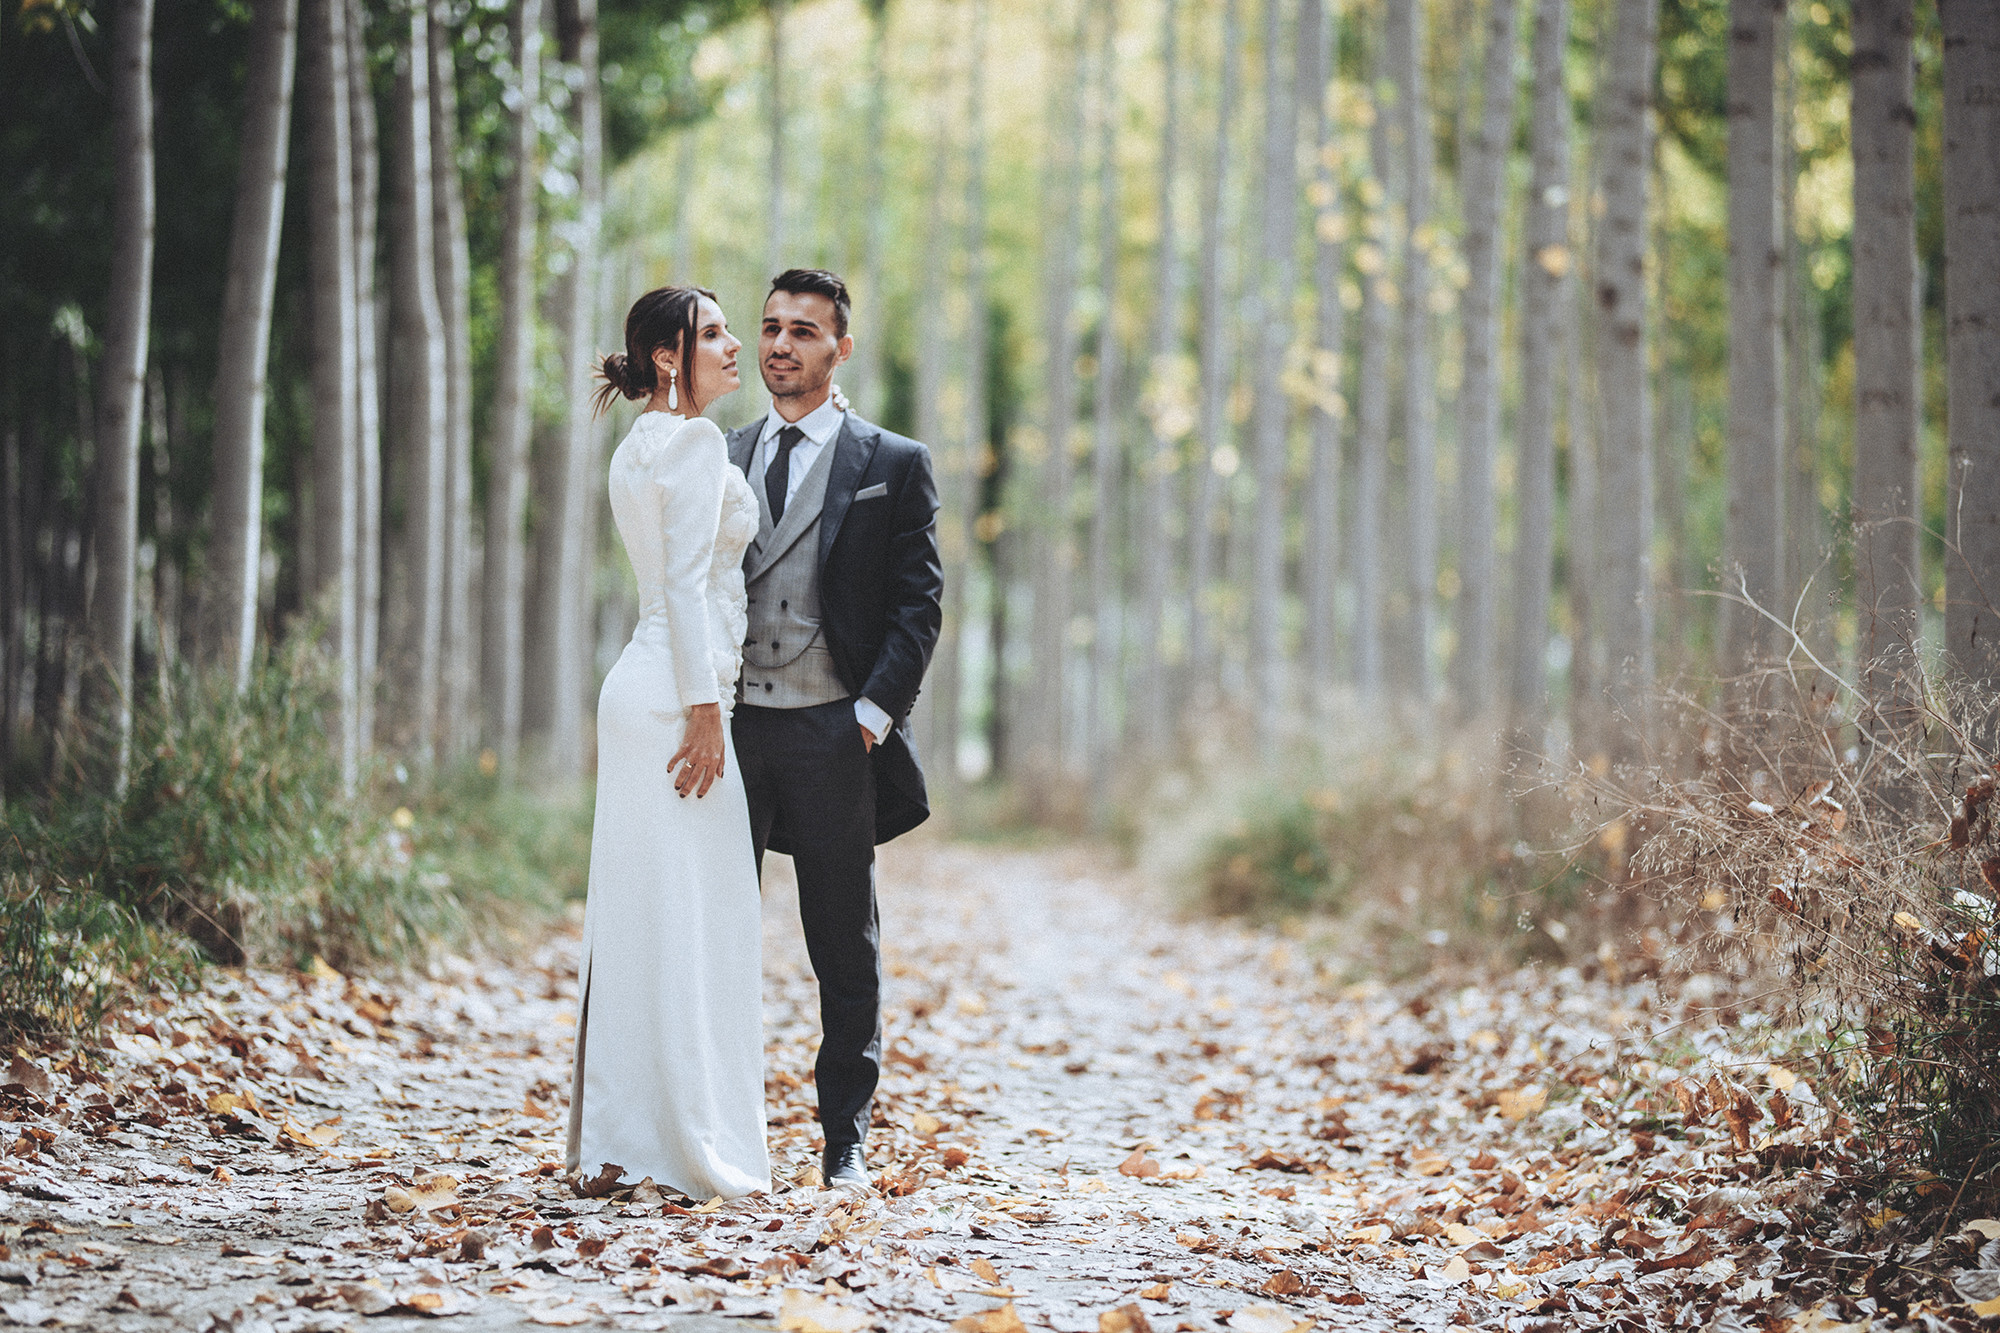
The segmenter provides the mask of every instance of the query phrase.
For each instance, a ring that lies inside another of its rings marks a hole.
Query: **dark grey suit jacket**
[[[942,572],[936,530],[938,499],[929,453],[923,444],[880,428],[849,412],[835,441],[817,538],[822,631],[842,683],[853,696],[870,698],[897,723],[871,756],[877,787],[876,842],[884,842],[921,824],[929,814],[924,778],[905,726],[941,629]],[[727,435],[730,460],[747,475],[764,421],[762,417]],[[788,853],[781,830],[773,828],[771,849]],[[750,477],[753,487],[762,493],[762,478]]]

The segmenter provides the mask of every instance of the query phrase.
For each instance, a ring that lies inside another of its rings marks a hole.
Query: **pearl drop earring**
[[[677,371],[674,367],[669,367],[670,382],[667,403],[669,412],[678,410]]]

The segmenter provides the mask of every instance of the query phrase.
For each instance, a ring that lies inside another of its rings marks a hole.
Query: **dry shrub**
[[[1357,962],[1404,972],[1433,961],[1440,947],[1489,952],[1495,932],[1513,935],[1518,921],[1533,927],[1554,910],[1566,910],[1581,885],[1516,842],[1494,741],[1348,704],[1294,738],[1282,762],[1264,767],[1246,753],[1247,722],[1221,717],[1198,738],[1192,765],[1157,779],[1144,802],[1145,818],[1138,832],[1139,859],[1162,878],[1186,885],[1200,909],[1268,920],[1324,915],[1338,917],[1336,933]]]
[[[1996,777],[1988,745],[1992,699],[1914,668],[1901,674],[1875,705],[1816,663],[1772,667],[1730,687],[1720,708],[1677,698],[1683,734],[1700,738],[1690,777],[1655,775],[1631,812],[1643,835],[1632,870],[1673,917],[1686,963],[1772,983],[1770,997],[1820,1036],[1829,1087],[1857,1128],[1850,1146],[1861,1163],[1891,1172],[1916,1166],[1953,1179],[1995,1163],[2000,1140],[2000,953],[1993,940],[2000,857],[1993,826]]]

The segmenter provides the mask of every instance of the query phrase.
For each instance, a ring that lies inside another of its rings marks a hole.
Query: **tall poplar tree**
[[[1268,759],[1278,743],[1281,719],[1290,704],[1281,623],[1285,589],[1286,473],[1291,400],[1281,378],[1292,336],[1292,299],[1295,286],[1298,218],[1298,86],[1283,57],[1288,48],[1283,0],[1265,0],[1263,34],[1265,113],[1259,252],[1250,325],[1257,342],[1252,433],[1256,520],[1252,525],[1252,556],[1249,587],[1251,681],[1259,748]]]
[[[208,579],[203,598],[202,657],[245,689],[253,658],[261,549],[262,491],[266,382],[289,143],[296,50],[298,0],[259,0],[253,5],[243,125],[217,363]],[[321,403],[317,377],[347,369],[351,393],[352,344],[350,327],[333,330],[338,345],[315,350],[315,431],[322,410],[336,414],[327,427],[345,436],[350,418],[338,401]],[[316,345],[320,300],[346,302],[329,315],[335,322],[352,319],[351,267],[346,284],[323,288],[315,265]],[[344,49],[336,67],[345,79]],[[327,38],[315,35],[322,51]]]

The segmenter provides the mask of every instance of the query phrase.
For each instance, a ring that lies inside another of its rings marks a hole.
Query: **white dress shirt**
[[[767,413],[752,459],[748,476],[761,500],[767,498],[767,475],[777,453],[776,437],[787,424],[797,426],[804,434],[792,447],[785,491],[787,506],[824,449],[831,446],[844,424],[846,415],[830,398],[796,422],[786,422],[775,409]],[[856,698],[854,708],[857,721],[878,744],[893,728],[893,718],[866,696]]]

